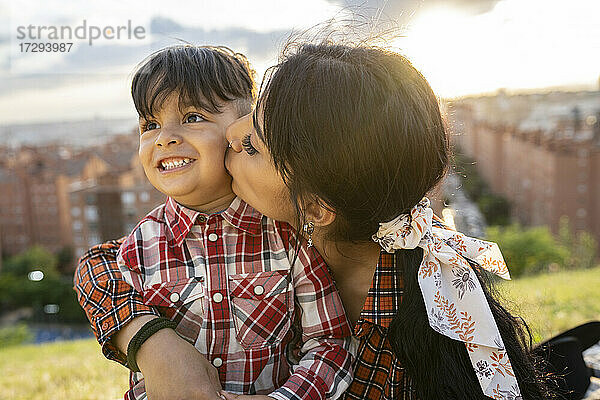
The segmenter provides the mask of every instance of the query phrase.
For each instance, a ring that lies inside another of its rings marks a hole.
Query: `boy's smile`
[[[231,179],[224,167],[224,157],[227,144],[225,133],[227,126],[237,118],[237,113],[231,104],[224,104],[221,113],[212,113],[190,106],[179,106],[177,93],[172,93],[166,99],[154,119],[145,120],[140,117],[140,139],[139,156],[146,175],[153,186],[179,203],[189,208],[208,213],[222,210],[230,203],[234,196],[231,190]]]
[[[197,160],[190,158],[172,157],[170,158],[166,158],[159,161],[158,168],[164,173],[174,172],[179,170],[184,167],[185,167]]]

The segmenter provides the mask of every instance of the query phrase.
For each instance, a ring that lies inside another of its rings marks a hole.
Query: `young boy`
[[[159,327],[173,327],[180,336],[190,342],[218,371],[224,391],[242,394],[262,394],[277,399],[310,399],[339,397],[350,383],[352,358],[348,351],[350,328],[341,303],[324,261],[314,250],[301,246],[295,252],[296,234],[287,224],[274,221],[260,214],[234,195],[231,189],[231,180],[224,167],[226,147],[225,130],[230,123],[250,111],[255,97],[253,75],[244,57],[223,48],[187,46],[175,46],[158,51],[145,60],[133,77],[132,96],[140,118],[140,161],[151,184],[169,197],[167,201],[147,215],[121,245],[116,259],[124,280],[142,295],[144,303],[154,307],[162,317],[174,322],[153,320],[138,331],[129,344],[127,357],[129,367],[136,371],[135,351]],[[144,382],[139,372],[133,375],[127,399],[146,398]],[[300,359],[293,360],[291,349],[295,336],[292,327],[295,321],[302,329]]]

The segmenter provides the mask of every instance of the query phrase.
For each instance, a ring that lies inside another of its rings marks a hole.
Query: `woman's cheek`
[[[294,223],[296,219],[296,211],[292,203],[288,187],[283,182],[279,174],[275,173],[276,174],[267,175],[263,187],[264,193],[261,197],[268,198],[268,208],[272,211],[272,215],[266,214],[272,218],[290,223]]]

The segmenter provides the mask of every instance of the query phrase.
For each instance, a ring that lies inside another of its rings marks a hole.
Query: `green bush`
[[[33,247],[25,252],[7,259],[0,274],[0,313],[25,307],[32,308],[35,320],[45,320],[51,317],[53,322],[85,322],[86,318],[77,301],[75,293],[72,288],[72,275],[61,276],[57,269],[58,257],[40,247]],[[58,304],[60,308],[58,314],[50,316],[44,315],[43,308],[47,304]],[[29,272],[40,269],[45,275],[41,281],[32,281],[28,278]]]
[[[560,223],[559,234],[555,238],[546,226],[540,227],[524,228],[517,224],[505,227],[493,226],[488,227],[487,232],[488,240],[498,243],[511,272],[513,276],[535,273],[550,269],[576,269],[591,268],[596,266],[598,245],[593,236],[587,232],[572,233],[569,227],[568,218],[562,217]]]
[[[551,233],[547,227],[522,228],[519,224],[514,224],[506,227],[490,226],[486,231],[488,240],[498,243],[503,254],[511,275],[515,277],[538,272],[545,270],[552,264],[563,266],[567,263],[571,256],[570,251],[557,240]]]
[[[573,233],[570,227],[569,218],[566,216],[562,216],[559,221],[559,232],[558,237],[561,244],[570,250],[571,254],[570,258],[564,267],[571,269],[580,268],[593,268],[596,264],[598,249],[598,244],[594,236],[588,232],[582,231],[576,233]]]
[[[489,225],[500,225],[505,226],[510,224],[511,220],[510,216],[511,210],[510,202],[506,198],[488,192],[481,195],[478,200],[477,203],[481,212]]]
[[[41,270],[46,277],[51,276],[58,276],[59,274],[57,269],[58,261],[57,257],[42,247],[38,246],[33,246],[23,253],[10,257],[3,262],[2,274],[11,274],[20,277],[26,277],[32,270]]]
[[[20,324],[11,327],[1,328],[0,331],[0,348],[18,345],[29,342],[33,339],[33,334],[25,324]]]

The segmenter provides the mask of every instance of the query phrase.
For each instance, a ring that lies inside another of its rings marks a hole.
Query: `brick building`
[[[20,253],[35,245],[40,245],[55,253],[65,248],[72,248],[76,257],[80,257],[87,248],[102,241],[119,237],[129,232],[140,218],[164,200],[164,196],[150,185],[146,179],[137,157],[137,133],[112,138],[109,144],[81,150],[55,145],[35,147],[30,146],[14,149],[2,148],[3,158],[0,162],[0,248],[4,257]]]
[[[64,221],[61,217],[61,211],[65,207],[63,203],[64,197],[60,193],[64,188],[58,171],[60,165],[61,157],[56,148],[50,146],[41,148],[28,147],[13,151],[5,150],[3,163],[0,167],[0,238],[2,250],[5,255],[15,254],[23,251],[35,244],[42,245],[55,253],[68,244],[63,235]]]
[[[99,158],[99,169],[103,172],[95,177],[84,176],[79,180],[72,181],[68,189],[72,238],[75,256],[79,257],[91,246],[110,239],[116,239],[132,231],[139,220],[151,210],[165,200],[164,195],[151,186],[147,180],[138,161],[137,153],[125,152],[120,152],[113,154],[105,154],[103,158]]]
[[[579,116],[576,108],[572,109],[571,118],[556,120],[551,129],[529,131],[504,124],[491,122],[477,118],[471,105],[458,103],[453,105],[452,139],[462,152],[476,161],[478,169],[493,191],[508,198],[513,205],[513,216],[521,223],[527,225],[548,225],[553,232],[557,232],[561,216],[568,216],[572,227],[577,231],[587,230],[600,240],[600,121],[595,115]]]

